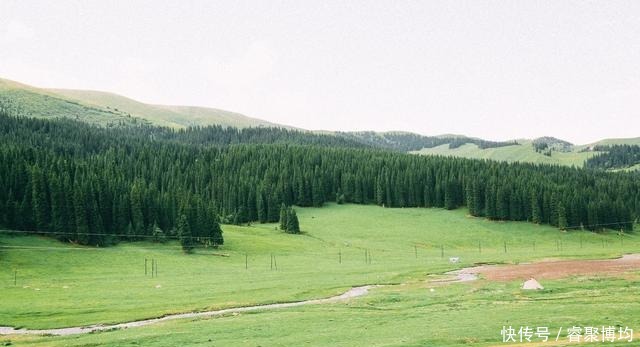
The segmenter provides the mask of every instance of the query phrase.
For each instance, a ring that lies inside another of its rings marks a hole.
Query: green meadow
[[[224,226],[225,245],[217,249],[198,249],[195,254],[185,255],[175,242],[160,244],[148,242],[124,243],[108,248],[92,248],[65,244],[46,238],[10,233],[0,235],[0,325],[39,329],[125,322],[176,313],[318,298],[339,294],[354,286],[369,284],[387,284],[373,290],[369,295],[340,303],[255,312],[208,319],[172,321],[146,327],[65,337],[14,336],[0,337],[0,342],[30,345],[114,345],[133,344],[157,346],[264,346],[301,344],[316,346],[421,346],[426,345],[497,344],[501,342],[500,330],[503,325],[548,325],[555,328],[568,325],[617,324],[640,328],[640,306],[634,298],[640,288],[637,276],[633,274],[625,281],[614,278],[571,278],[544,283],[545,291],[530,293],[519,291],[520,282],[494,283],[483,280],[435,287],[428,279],[448,271],[478,263],[512,263],[555,258],[606,258],[639,251],[640,239],[636,233],[621,235],[615,232],[560,231],[552,227],[520,222],[498,222],[469,217],[464,209],[452,211],[414,208],[393,209],[371,206],[331,204],[322,208],[297,208],[303,235],[291,235],[278,231],[275,224],[254,224],[247,226]],[[151,277],[151,260],[158,263],[158,277]],[[449,256],[461,259],[460,264],[450,264]]]

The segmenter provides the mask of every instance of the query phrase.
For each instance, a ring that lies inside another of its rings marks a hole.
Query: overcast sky
[[[497,140],[552,135],[582,144],[605,137],[640,137],[640,1],[300,1],[26,1],[0,0],[0,76],[38,86],[111,91],[150,103],[200,105],[221,108],[272,121],[310,129],[349,130],[404,130],[428,134],[457,133]]]

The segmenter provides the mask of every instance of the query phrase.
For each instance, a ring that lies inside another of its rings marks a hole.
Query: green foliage
[[[598,146],[594,147],[594,150],[600,152],[600,153],[589,159],[585,163],[585,168],[596,169],[602,169],[607,170],[631,168],[640,163],[640,145],[613,145],[611,146]]]
[[[285,207],[283,203],[280,212],[280,219],[279,221],[280,225],[280,229],[288,233],[292,234],[296,234],[300,233],[299,221],[295,210],[291,207]]]
[[[188,219],[185,214],[181,214],[178,220],[177,230],[179,239],[182,249],[186,253],[192,253],[194,246],[194,239]]]
[[[166,242],[166,235],[162,229],[158,226],[157,222],[154,222],[152,232],[153,241],[156,242]]]
[[[106,129],[68,120],[49,121],[0,115],[0,200],[3,206],[2,223],[8,228],[39,232],[75,243],[104,246],[120,240],[153,239],[154,222],[163,230],[178,229],[178,217],[184,213],[196,244],[216,246],[223,243],[222,233],[218,231],[219,216],[237,225],[252,221],[275,222],[281,219],[281,206],[321,206],[334,196],[339,203],[377,204],[389,207],[438,207],[452,209],[467,205],[471,214],[499,220],[518,220],[576,228],[582,225],[592,230],[607,228],[630,230],[634,219],[640,216],[640,182],[633,173],[611,173],[552,166],[481,161],[454,158],[426,157],[362,148],[353,148],[335,137],[309,136],[303,133],[273,129],[238,130],[215,127],[179,131],[149,127]],[[270,138],[271,144],[253,144]],[[248,144],[227,145],[237,140]],[[327,148],[316,144],[333,144]]]

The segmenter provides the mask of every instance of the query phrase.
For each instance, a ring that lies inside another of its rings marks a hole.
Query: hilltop
[[[175,128],[184,128],[190,126],[198,126],[217,125],[241,128],[250,127],[278,127],[291,128],[285,126],[246,116],[238,113],[212,108],[188,106],[154,105],[141,102],[117,94],[99,91],[62,89],[44,89],[5,79],[0,79],[0,102],[8,103],[22,115],[40,118],[70,118],[101,125],[128,124],[135,124],[144,123]]]

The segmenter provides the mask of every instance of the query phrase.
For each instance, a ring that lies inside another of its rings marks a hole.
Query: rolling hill
[[[175,128],[181,128],[192,126],[218,125],[242,128],[249,127],[275,127],[290,128],[285,126],[246,116],[241,114],[213,108],[183,106],[153,105],[144,103],[119,95],[106,92],[96,91],[61,89],[42,89],[6,79],[0,79],[0,101],[17,110],[20,115],[42,118],[72,118],[95,124],[106,125],[136,123],[147,123]]]
[[[8,105],[22,115],[40,118],[70,118],[104,126],[136,124],[150,124],[174,128],[183,128],[191,126],[217,125],[241,128],[256,127],[275,127],[291,129],[295,128],[219,109],[193,106],[161,105],[147,104],[121,95],[99,91],[64,89],[42,89],[17,82],[0,78],[0,105]],[[423,155],[439,155],[512,162],[527,162],[582,167],[585,161],[598,153],[592,149],[597,146],[620,144],[640,145],[640,138],[618,139],[606,139],[586,145],[574,145],[566,141],[551,137],[546,137],[498,142],[460,135],[426,136],[408,132],[393,131],[385,132],[362,131],[356,132],[326,131],[313,131],[317,134],[336,135],[354,143],[359,143],[366,146]]]
[[[5,79],[0,79],[0,104],[15,110],[17,114],[31,117],[42,118],[70,118],[104,126],[113,124],[124,123],[136,123],[138,120],[125,113],[104,107],[94,105],[90,105],[79,101],[70,99],[52,92]]]
[[[133,116],[146,119],[156,124],[178,127],[216,125],[231,126],[240,128],[251,127],[284,127],[281,125],[250,117],[241,114],[223,110],[203,107],[185,106],[155,105],[143,103],[123,96],[111,93],[96,91],[61,89],[49,89],[50,92],[91,105],[113,109],[127,113]]]
[[[469,143],[456,148],[450,148],[448,144],[438,146],[431,148],[426,148],[416,151],[412,151],[412,153],[424,155],[433,155],[452,156],[476,159],[485,159],[510,162],[524,162],[573,166],[582,167],[585,161],[598,152],[577,150],[574,146],[570,151],[562,151],[552,150],[545,153],[536,151],[532,140],[518,140],[518,144],[514,145],[492,148],[483,149],[474,144]]]

